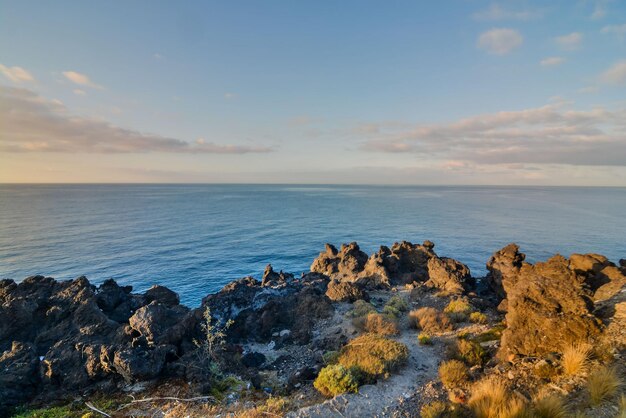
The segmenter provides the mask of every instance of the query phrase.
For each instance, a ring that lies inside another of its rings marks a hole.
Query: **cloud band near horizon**
[[[273,151],[273,147],[229,144],[220,144],[209,141],[197,141],[193,143],[178,139],[143,133],[137,131],[116,126],[108,122],[71,115],[60,102],[47,100],[30,90],[0,86],[0,113],[2,120],[2,128],[0,132],[0,151],[9,153],[42,152],[77,153],[100,153],[104,154],[123,153],[182,153],[227,154],[265,153]]]

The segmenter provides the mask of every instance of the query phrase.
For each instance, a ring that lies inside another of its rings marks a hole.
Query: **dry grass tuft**
[[[626,395],[622,394],[618,402],[618,417],[616,418],[626,418]]]
[[[532,413],[532,417],[539,418],[566,418],[568,415],[562,398],[555,395],[549,395],[535,400],[533,404]]]
[[[611,367],[603,366],[590,374],[587,380],[586,389],[589,395],[590,404],[595,406],[613,398],[616,394],[621,384],[620,380],[615,369]]]
[[[354,325],[358,330],[383,336],[396,335],[399,331],[396,320],[391,317],[377,313],[371,312],[365,316],[356,318],[352,321]]]
[[[341,352],[338,363],[348,368],[356,367],[370,378],[384,377],[388,377],[390,373],[404,364],[408,357],[408,349],[404,344],[373,334],[365,334],[354,339],[341,349]]]
[[[472,389],[472,394],[468,402],[470,408],[476,418],[523,418],[532,416],[524,401],[516,397],[509,396],[509,392],[505,384],[501,379],[491,378],[478,382]]]
[[[451,322],[447,317],[447,316],[438,311],[434,308],[428,307],[424,307],[417,310],[414,310],[409,313],[409,322],[412,327],[419,329],[431,334],[450,331],[454,330]]]
[[[592,347],[589,343],[584,342],[580,343],[576,343],[566,346],[563,351],[562,358],[562,367],[566,375],[574,376],[586,373],[588,368],[589,355],[590,355]]]
[[[443,384],[447,389],[451,389],[459,387],[468,381],[468,369],[463,362],[456,360],[450,360],[442,363],[439,368],[439,376]]]
[[[424,405],[420,410],[420,414],[421,418],[442,418],[446,417],[447,413],[447,407],[446,403],[440,401],[436,401],[429,404]]]

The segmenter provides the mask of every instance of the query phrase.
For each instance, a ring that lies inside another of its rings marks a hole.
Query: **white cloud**
[[[4,76],[10,80],[15,83],[30,82],[34,81],[34,77],[32,76],[30,72],[19,66],[7,67],[4,65],[0,64],[0,71]]]
[[[97,84],[90,80],[90,79],[87,75],[73,71],[65,71],[61,74],[68,80],[78,85],[98,89],[103,89],[103,87]]]
[[[601,32],[607,34],[612,34],[616,35],[619,39],[623,41],[626,37],[626,22],[625,24],[617,25],[608,25],[602,28]]]
[[[482,49],[492,54],[501,55],[507,54],[516,48],[522,45],[523,41],[522,35],[516,30],[504,28],[495,28],[481,34],[478,39],[477,46]]]
[[[577,49],[581,45],[583,38],[583,34],[579,32],[574,32],[569,34],[556,37],[555,40],[560,47],[565,50],[573,50]]]
[[[79,89],[74,89],[73,92],[75,95],[81,96],[85,96],[86,94],[87,93],[83,90]]]
[[[607,12],[607,8],[608,4],[611,0],[596,0],[595,2],[593,11],[590,17],[594,20],[598,20],[603,18],[606,16]]]
[[[475,116],[448,123],[427,125],[421,124],[408,129],[387,129],[383,126],[379,133],[375,133],[363,144],[363,148],[370,151],[392,153],[416,153],[427,159],[440,159],[458,161],[467,161],[478,164],[504,164],[517,163],[626,166],[626,109],[608,110],[600,107],[585,111],[569,110],[562,102],[541,107],[515,111],[506,111]]]
[[[612,66],[601,75],[601,80],[606,83],[611,84],[626,84],[626,60],[621,60]]]
[[[222,144],[206,141],[198,142],[194,144],[181,140],[153,134],[147,134],[113,125],[105,121],[80,117],[70,114],[61,102],[47,100],[29,90],[0,86],[0,114],[3,114],[3,122],[0,131],[0,152],[51,152],[74,153],[182,153],[227,154],[261,153],[273,151],[271,147]]]
[[[553,57],[547,57],[540,61],[540,65],[546,67],[550,67],[557,66],[563,63],[566,60],[562,57],[555,56]]]
[[[164,56],[158,53],[154,53],[156,54],[153,54],[153,58],[157,60],[161,60],[164,59]]]
[[[472,16],[475,20],[484,21],[513,20],[519,20],[524,21],[539,17],[541,17],[541,13],[539,11],[521,10],[507,10],[497,3],[492,3],[487,9],[473,14]]]
[[[234,93],[228,92],[224,94],[224,98],[227,100],[233,99],[237,97],[238,96]]]

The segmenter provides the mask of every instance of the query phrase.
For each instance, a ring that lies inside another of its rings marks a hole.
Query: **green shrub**
[[[341,349],[341,354],[339,358],[339,363],[347,368],[356,367],[365,374],[367,378],[372,379],[379,377],[388,377],[390,373],[404,364],[408,357],[408,349],[404,344],[373,334],[365,334],[354,339]]]
[[[469,366],[482,365],[484,364],[488,357],[486,351],[476,342],[465,339],[458,339],[455,346],[452,351],[453,357],[464,362]]]
[[[417,337],[418,341],[420,345],[431,345],[432,343],[431,337],[427,334],[423,332],[421,332]]]
[[[355,318],[366,316],[369,312],[376,312],[375,307],[370,303],[363,300],[358,300],[353,303],[353,309],[346,314],[350,317]]]
[[[470,321],[474,323],[481,324],[486,324],[488,321],[488,317],[484,314],[480,312],[472,312],[469,317]]]
[[[80,416],[76,411],[72,411],[68,405],[64,406],[45,408],[20,412],[12,416],[15,418],[62,418]]]
[[[448,305],[444,308],[444,312],[455,322],[463,322],[467,320],[470,313],[472,309],[468,302],[462,299],[457,299],[450,301]]]
[[[456,388],[460,386],[468,380],[468,371],[466,365],[460,361],[456,360],[450,360],[442,363],[439,368],[439,376],[443,384],[447,389],[451,389]]]
[[[402,312],[407,312],[409,307],[408,304],[404,298],[398,295],[394,295],[394,296],[390,298],[383,308],[383,313],[396,317],[400,317]]]
[[[351,368],[345,367],[341,365],[330,365],[323,368],[318,375],[314,382],[314,387],[325,396],[332,397],[345,393],[355,393],[358,391],[359,383],[356,375]]]

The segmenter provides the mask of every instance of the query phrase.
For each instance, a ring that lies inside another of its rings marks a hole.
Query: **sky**
[[[15,183],[83,182],[393,184],[626,186],[626,0],[507,1],[452,0],[444,1],[290,1],[60,1],[0,0],[0,182]]]

